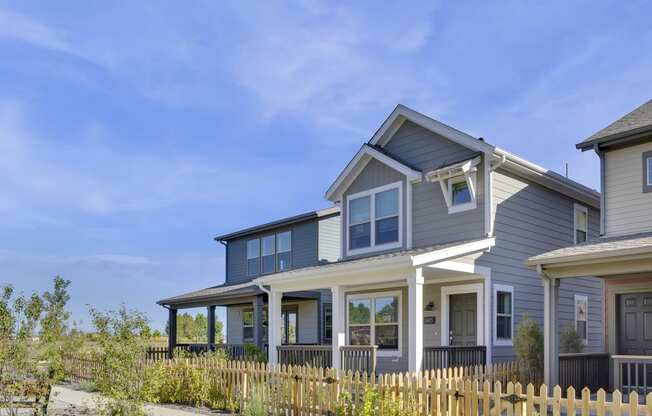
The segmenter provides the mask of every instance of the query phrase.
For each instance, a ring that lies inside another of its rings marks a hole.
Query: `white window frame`
[[[577,221],[577,212],[580,211],[585,213],[587,222],[585,231],[586,235],[586,242],[589,238],[588,227],[589,229],[589,218],[588,209],[586,206],[575,203],[574,202],[573,219],[573,238],[574,244],[578,244],[577,237],[578,224]]]
[[[362,254],[378,251],[392,249],[402,247],[403,243],[403,181],[397,182],[375,188],[346,196],[346,210],[347,208],[345,223],[346,221],[345,244],[347,256]],[[375,243],[375,230],[376,226],[375,209],[375,194],[394,189],[398,189],[398,241],[394,242],[377,245]],[[349,238],[350,230],[350,226],[356,224],[350,224],[350,207],[351,201],[368,196],[370,200],[370,246],[357,249],[350,249],[350,243]]]
[[[448,213],[451,214],[467,211],[477,208],[477,201],[475,189],[476,179],[476,172],[469,172],[468,174],[451,177],[447,181],[448,209]],[[467,184],[471,198],[471,201],[466,203],[455,205],[453,203],[453,185],[462,182],[468,183]]]
[[[371,304],[370,319],[370,341],[374,346],[375,336],[375,299],[385,297],[398,297],[398,350],[377,350],[377,356],[382,357],[402,357],[402,336],[403,332],[402,319],[402,291],[383,291],[385,292],[362,293],[346,296],[346,345],[350,345],[349,332],[349,303],[351,300],[364,299],[369,299]],[[361,324],[358,326],[367,326]],[[393,324],[385,324],[388,325],[395,325]]]
[[[584,301],[586,305],[587,310],[586,311],[586,320],[585,318],[586,326],[586,338],[583,339],[583,345],[588,345],[589,327],[589,313],[588,309],[589,307],[589,303],[588,296],[586,295],[574,294],[574,329],[577,333],[577,324],[578,320],[577,309],[577,305],[578,301]]]
[[[652,157],[648,157],[646,160],[646,178],[647,186],[652,186],[652,174],[651,176],[652,168]]]
[[[493,335],[493,345],[498,346],[513,346],[514,335],[515,318],[514,311],[515,303],[514,290],[513,286],[498,284],[494,284],[493,287]],[[511,337],[510,339],[498,338],[497,333],[497,297],[499,292],[511,293],[511,332],[510,330]]]

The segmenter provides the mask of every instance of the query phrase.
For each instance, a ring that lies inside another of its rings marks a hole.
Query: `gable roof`
[[[641,135],[652,134],[652,99],[637,108],[576,145],[577,148],[583,150],[589,150],[595,145],[603,145],[610,144],[615,141],[621,142],[625,140],[640,138]]]
[[[364,143],[353,158],[328,189],[325,196],[330,201],[335,202],[340,199],[341,195],[367,164],[371,159],[375,159],[395,170],[405,175],[409,181],[420,181],[422,178],[422,171],[408,164],[378,146]]]

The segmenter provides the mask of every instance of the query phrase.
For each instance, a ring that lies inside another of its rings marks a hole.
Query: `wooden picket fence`
[[[642,399],[635,391],[624,397],[617,391],[608,397],[602,388],[594,394],[584,388],[578,396],[573,386],[564,391],[557,385],[551,392],[547,386],[524,385],[518,382],[519,372],[515,363],[508,363],[422,372],[373,375],[302,366],[290,366],[240,361],[227,361],[198,357],[155,362],[158,364],[180,368],[179,375],[189,368],[201,369],[204,381],[218,386],[226,398],[240,403],[241,408],[248,406],[253,398],[258,398],[270,414],[283,414],[288,416],[333,415],[344,409],[345,414],[353,414],[365,404],[365,395],[373,390],[379,399],[374,403],[377,415],[404,414],[419,416],[470,416],[474,415],[499,416],[569,415],[596,416],[652,416],[652,392]],[[86,360],[70,360],[72,376],[81,380],[92,375],[93,366]],[[143,361],[143,366],[156,363]]]

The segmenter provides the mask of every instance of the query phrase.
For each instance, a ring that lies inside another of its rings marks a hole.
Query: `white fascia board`
[[[428,181],[433,182],[444,180],[454,176],[457,176],[469,173],[474,170],[481,161],[481,156],[476,156],[478,157],[468,160],[464,161],[442,168],[431,171],[426,173],[425,175]]]
[[[381,152],[365,144],[361,148],[347,166],[341,173],[333,184],[329,188],[326,193],[325,198],[333,202],[339,200],[343,191],[355,178],[361,169],[358,164],[367,163],[371,157],[375,159],[406,176],[408,182],[420,182],[422,178],[422,173],[411,168],[395,160]]]
[[[403,123],[406,119],[422,127],[468,148],[485,153],[489,153],[493,152],[494,147],[469,135],[431,118],[424,115],[401,104],[399,104],[370,140],[371,145],[383,146],[391,139],[392,135],[386,133],[393,131],[392,127],[397,123]]]
[[[537,183],[580,201],[600,210],[600,193],[581,184],[566,178],[561,175],[524,159],[499,148],[495,148],[495,155],[506,158],[506,162],[501,166],[505,169],[520,176],[530,179]]]
[[[591,264],[605,263],[644,259],[652,257],[652,246],[644,246],[646,247],[628,248],[613,250],[608,250],[598,251],[591,253],[576,255],[570,255],[540,259],[528,259],[525,266],[532,267],[541,266],[545,268],[576,266]]]
[[[360,272],[366,272],[396,267],[411,266],[411,258],[408,254],[379,258],[372,258],[356,261],[336,263],[329,265],[325,265],[304,270],[299,269],[258,278],[253,281],[255,284],[270,285],[286,283],[304,282],[316,280],[322,286],[316,286],[317,288],[330,285],[322,280],[329,277]]]
[[[435,263],[439,263],[454,258],[480,251],[488,250],[495,245],[495,237],[493,237],[471,242],[459,244],[454,246],[436,250],[427,253],[415,255],[411,257],[413,266],[421,266]]]

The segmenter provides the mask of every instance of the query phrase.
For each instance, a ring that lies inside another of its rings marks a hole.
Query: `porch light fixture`
[[[425,306],[424,311],[434,311],[434,303],[435,302],[431,301]]]

